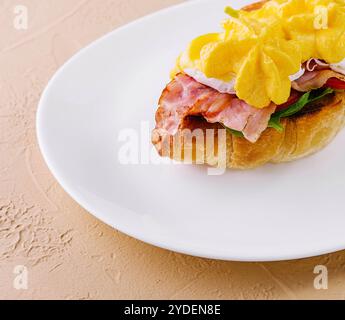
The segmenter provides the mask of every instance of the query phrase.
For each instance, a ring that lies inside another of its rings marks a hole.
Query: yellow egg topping
[[[179,56],[173,74],[189,69],[199,70],[208,78],[214,78],[227,82],[235,79],[235,90],[238,97],[256,108],[265,108],[272,102],[278,105],[286,102],[290,96],[291,86],[290,76],[295,74],[301,69],[301,64],[311,58],[316,58],[324,60],[329,63],[337,63],[345,59],[345,0],[271,0],[260,9],[248,12],[243,10],[225,9],[230,17],[222,23],[223,32],[203,35],[193,40],[185,51]]]
[[[329,63],[337,63],[344,59],[345,55],[345,0],[339,0],[274,0],[267,3],[263,9],[263,11],[270,9],[280,20],[287,37],[298,41],[301,49],[303,61],[313,58],[322,59]]]

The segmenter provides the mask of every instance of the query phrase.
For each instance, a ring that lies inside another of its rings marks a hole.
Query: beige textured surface
[[[27,5],[29,12],[29,28],[25,31],[18,31],[13,26],[13,7],[19,3],[12,0],[0,0],[0,233],[0,299],[27,298],[97,299],[102,298],[165,298],[169,299],[190,298],[260,298],[264,299],[301,298],[345,298],[345,252],[307,260],[276,263],[234,263],[213,261],[184,256],[149,246],[121,234],[102,224],[83,210],[63,192],[44,164],[37,146],[35,134],[35,114],[38,100],[44,87],[57,68],[76,51],[105,33],[124,23],[154,10],[179,2],[178,0],[21,0],[20,4]],[[329,272],[329,290],[316,291],[313,286],[313,268],[319,264],[327,265]],[[13,288],[14,267],[20,264],[27,266],[29,279],[28,290],[17,290]]]

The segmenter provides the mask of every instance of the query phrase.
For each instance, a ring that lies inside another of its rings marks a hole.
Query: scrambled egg
[[[291,77],[301,71],[301,64],[311,58],[323,59],[328,63],[338,63],[345,58],[345,0],[271,0],[260,9],[250,12],[228,8],[226,10],[230,17],[222,23],[223,32],[203,35],[193,40],[185,51],[179,56],[173,74],[187,70],[196,70],[210,79],[216,79],[226,83],[234,83],[234,89],[238,97],[256,108],[265,108],[272,102],[278,105],[286,102],[290,96],[291,88]]]

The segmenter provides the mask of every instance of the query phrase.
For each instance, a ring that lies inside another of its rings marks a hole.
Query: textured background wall
[[[275,263],[236,263],[212,261],[180,255],[150,246],[130,238],[104,225],[79,207],[59,186],[49,172],[42,159],[37,145],[35,133],[35,115],[39,97],[48,81],[61,64],[82,47],[109,31],[138,17],[181,1],[176,0],[22,0],[0,0],[0,299],[19,298],[60,298],[64,299],[133,298],[162,298],[171,299],[194,298],[259,298],[266,299],[299,298],[345,298],[345,253],[339,253],[307,260]],[[318,264],[327,265],[329,272],[329,290],[315,291],[313,269]],[[17,30],[13,27],[14,7],[19,4],[27,6],[29,15],[28,30]],[[25,265],[28,270],[29,281],[28,290],[16,290],[13,286],[14,275],[13,270],[16,265]]]

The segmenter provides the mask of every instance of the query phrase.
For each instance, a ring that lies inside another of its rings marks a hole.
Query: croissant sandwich
[[[203,35],[193,40],[188,47],[178,58],[169,83],[161,95],[156,116],[156,126],[152,134],[152,142],[161,156],[176,160],[221,167],[240,169],[249,169],[268,163],[278,163],[292,161],[317,152],[330,143],[344,126],[345,102],[345,0],[273,0],[259,2],[238,10],[228,7],[224,10],[228,16],[222,23],[222,32]]]

